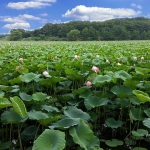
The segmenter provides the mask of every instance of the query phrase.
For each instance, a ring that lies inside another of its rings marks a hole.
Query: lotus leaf
[[[47,150],[63,150],[65,147],[65,142],[66,144],[65,137],[65,133],[57,130],[53,130],[45,129],[45,130],[34,142],[32,150],[42,150],[40,149]]]
[[[121,140],[115,139],[111,139],[113,140],[107,140],[106,139],[105,144],[111,147],[116,147],[124,144],[123,143]]]
[[[64,114],[68,117],[74,119],[79,119],[80,118],[86,121],[90,119],[90,117],[87,113],[82,111],[83,110],[76,108],[78,107],[73,106],[69,106],[67,110],[64,111]]]
[[[114,118],[109,118],[105,121],[108,127],[115,128],[121,127],[123,124],[123,122],[118,120],[117,122]]]
[[[109,100],[106,98],[101,98],[94,96],[90,96],[86,98],[85,99],[84,103],[87,109],[90,110],[93,108],[100,106],[103,106],[108,104]]]
[[[69,130],[70,135],[72,136],[73,140],[75,143],[80,145],[80,147],[86,149],[84,150],[88,150],[88,148],[86,147],[90,146],[90,143],[92,147],[96,147],[99,146],[99,139],[96,137],[95,137],[93,132],[87,124],[82,120],[80,120],[78,125],[74,127],[71,127]]]

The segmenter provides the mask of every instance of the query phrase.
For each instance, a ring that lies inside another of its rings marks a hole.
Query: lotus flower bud
[[[97,73],[99,70],[99,68],[95,66],[94,67],[93,65],[92,70]]]
[[[86,86],[91,86],[93,84],[89,81],[87,81],[86,84]]]

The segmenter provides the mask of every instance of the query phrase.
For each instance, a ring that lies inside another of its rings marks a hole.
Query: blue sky
[[[52,23],[63,23],[74,20],[91,21],[103,21],[115,18],[122,18],[126,17],[130,18],[140,16],[142,16],[150,18],[149,0],[1,0],[0,7],[0,34],[3,33],[9,33],[11,29],[20,28],[28,30],[31,30],[42,27],[45,24],[49,22]]]

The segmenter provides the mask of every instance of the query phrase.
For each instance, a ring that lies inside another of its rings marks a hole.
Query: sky
[[[10,33],[11,29],[19,29],[32,30],[43,27],[46,23],[64,23],[75,20],[86,21],[103,21],[112,19],[117,18],[128,18],[141,17],[139,16],[150,18],[150,10],[149,8],[150,4],[150,0],[0,0],[0,34],[6,34]]]

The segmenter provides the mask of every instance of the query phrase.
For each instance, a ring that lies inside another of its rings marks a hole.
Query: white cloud
[[[43,20],[41,18],[33,16],[34,15],[24,14],[23,15],[19,15],[19,19],[20,18],[31,20]]]
[[[131,6],[135,8],[142,9],[142,6],[140,5],[138,5],[134,3],[132,3]]]
[[[21,28],[25,29],[30,28],[30,25],[29,20],[41,21],[39,22],[43,23],[47,21],[46,19],[42,19],[39,17],[37,17],[32,15],[26,14],[22,14],[24,15],[19,15],[15,17],[5,16],[0,16],[1,21],[9,23],[5,25],[4,24],[3,28],[7,28],[12,29],[17,28]]]
[[[48,16],[48,14],[46,13],[41,13],[43,14],[39,14],[44,17]]]
[[[7,5],[9,8],[21,10],[21,9],[32,8],[40,8],[44,6],[50,6],[50,4],[48,3],[36,2],[30,1],[32,2],[21,2],[13,3],[11,2],[7,4],[9,5]]]
[[[24,19],[17,17],[13,17],[7,16],[5,17],[6,16],[2,17],[1,18],[3,22],[8,22],[13,23],[17,22],[22,23],[20,22],[25,22],[25,20],[22,20]]]
[[[60,19],[58,20],[53,20],[52,23],[55,24],[62,23]]]
[[[141,14],[141,12],[140,11],[136,11],[132,9],[126,8],[111,8],[95,7],[87,7],[83,5],[78,5],[80,6],[77,6],[71,10],[67,10],[67,12],[66,13],[62,15],[62,17],[71,18],[78,20],[81,20],[86,21],[84,20],[93,21],[103,21],[115,18],[132,17]]]
[[[42,18],[31,15],[27,14],[22,14],[24,15],[19,15],[15,17],[5,16],[0,16],[1,20],[1,21],[6,22],[14,22],[12,23],[21,22],[26,22],[26,20],[32,20],[45,21],[45,19],[40,19]]]
[[[33,0],[33,1],[46,2],[55,3],[57,1],[55,0]]]
[[[22,28],[25,29],[30,28],[30,24],[27,22],[17,22],[15,23],[7,24],[3,26],[3,28],[12,29]]]
[[[11,2],[7,4],[7,7],[14,9],[23,10],[21,9],[34,8],[39,8],[47,6],[51,6],[51,2],[52,3],[56,2],[56,0],[30,0],[32,1],[20,2]]]

